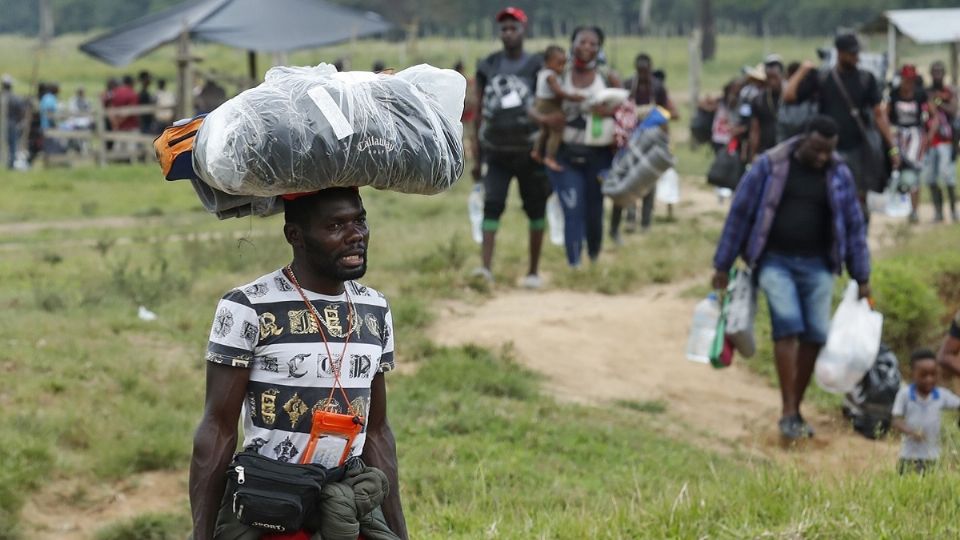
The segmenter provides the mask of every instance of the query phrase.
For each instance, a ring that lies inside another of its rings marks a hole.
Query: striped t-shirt
[[[304,290],[304,294],[315,308],[329,345],[330,359],[316,323],[296,289],[280,269],[226,294],[219,302],[212,327],[206,360],[251,370],[242,412],[244,447],[257,449],[261,454],[283,462],[299,462],[309,437],[313,410],[325,406],[334,383],[333,370],[339,367],[340,381],[354,410],[367,418],[370,408],[370,387],[375,373],[388,371],[394,368],[394,347],[392,319],[387,301],[381,293],[353,281],[345,282],[346,294],[327,296]],[[342,392],[337,388],[331,401],[342,414],[348,411]],[[361,433],[354,442],[351,455],[360,456],[366,433]],[[345,353],[344,348],[348,327],[351,334]]]

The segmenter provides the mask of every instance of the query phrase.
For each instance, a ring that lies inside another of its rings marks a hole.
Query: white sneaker
[[[529,274],[523,279],[522,284],[523,287],[529,289],[540,289],[543,285],[542,279],[538,275],[534,274]]]
[[[477,278],[482,279],[489,284],[493,284],[494,280],[494,276],[490,270],[484,267],[478,267],[472,271],[471,276],[473,278]]]

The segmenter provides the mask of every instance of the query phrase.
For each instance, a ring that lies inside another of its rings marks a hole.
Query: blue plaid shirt
[[[752,269],[763,254],[788,177],[790,156],[802,138],[795,137],[761,155],[739,182],[714,258],[714,269],[728,272],[739,255]],[[831,270],[839,274],[845,265],[851,277],[861,284],[869,282],[870,257],[866,236],[866,229],[852,174],[838,154],[834,153],[827,172],[829,185],[828,196],[831,208],[833,228],[833,244],[830,248]]]

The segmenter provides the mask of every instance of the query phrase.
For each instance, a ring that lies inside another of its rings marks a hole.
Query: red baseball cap
[[[496,22],[502,22],[506,18],[513,18],[522,24],[526,25],[528,21],[528,17],[522,9],[510,6],[512,7],[507,7],[498,12],[495,18]]]
[[[912,79],[917,76],[917,71],[915,66],[911,64],[904,64],[901,68],[900,74],[902,78],[907,78]]]

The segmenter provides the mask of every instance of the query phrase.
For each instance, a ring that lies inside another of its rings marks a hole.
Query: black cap
[[[839,52],[858,53],[860,50],[860,46],[859,41],[855,34],[851,33],[845,33],[837,36],[834,43],[836,48]]]

